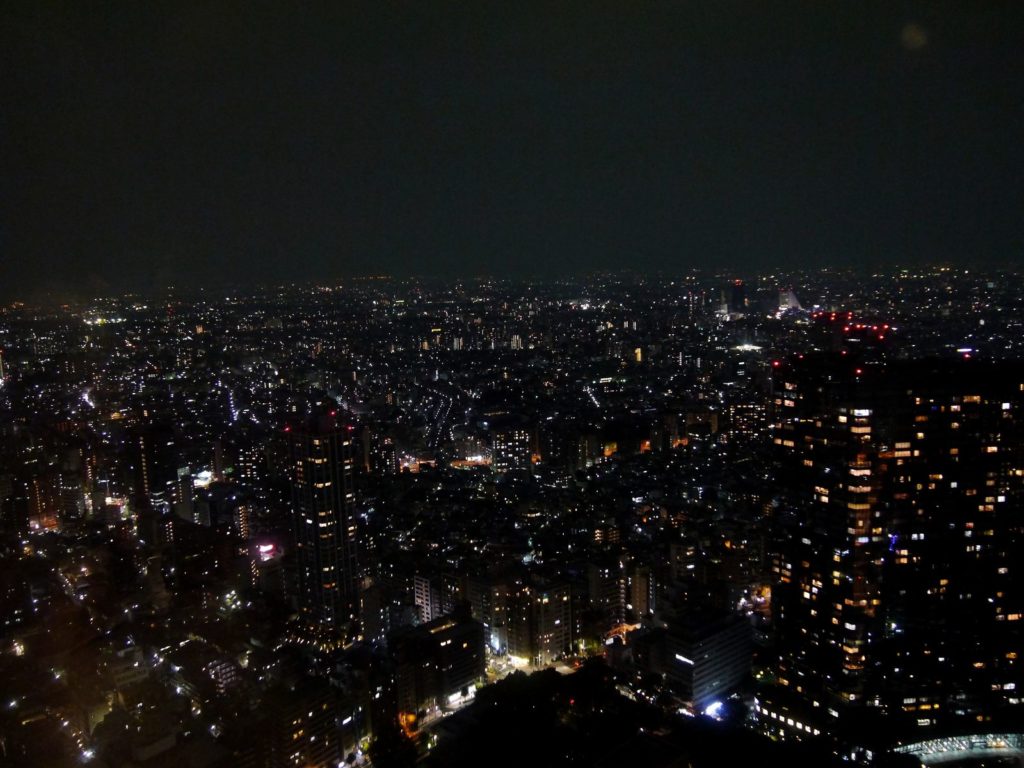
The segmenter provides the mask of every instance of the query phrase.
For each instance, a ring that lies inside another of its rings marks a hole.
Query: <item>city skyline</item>
[[[1024,141],[1024,6],[1020,2],[663,0],[635,3],[284,3],[116,4],[14,0],[0,8],[0,700],[0,763],[11,768],[576,768],[771,765],[942,768],[1024,765]]]
[[[965,759],[1020,756],[1024,593],[1018,561],[1024,469],[1021,293],[1016,273],[934,267],[867,274],[835,269],[651,279],[611,274],[573,281],[368,279],[331,286],[269,286],[224,294],[122,295],[63,305],[0,304],[0,665],[11,694],[0,714],[0,746],[14,766],[60,768],[168,761],[209,766],[372,765],[467,765],[509,728],[524,735],[491,761],[593,765],[613,754],[661,767],[682,759],[702,767],[755,759],[872,766],[933,765],[953,750]]]

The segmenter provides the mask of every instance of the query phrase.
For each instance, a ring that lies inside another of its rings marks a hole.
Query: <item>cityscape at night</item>
[[[678,2],[627,4],[325,5],[10,3],[0,17],[0,433],[0,765],[15,768],[335,768],[845,766],[974,768],[1024,766],[1024,169],[1023,16],[1011,3]]]
[[[128,295],[49,309],[14,303],[2,309],[2,445],[4,754],[14,765],[335,765],[348,763],[462,765],[519,718],[530,731],[568,733],[506,749],[515,762],[583,741],[552,762],[602,765],[601,756],[652,752],[651,765],[701,764],[764,749],[803,750],[821,760],[876,762],[976,747],[1018,749],[1024,592],[1016,558],[1024,543],[1024,365],[1020,363],[1023,299],[1016,274],[938,268],[869,275],[830,271],[745,277],[690,274],[674,280],[608,274],[577,282],[437,281],[366,278],[332,286],[266,288],[223,295]],[[550,721],[533,714],[533,696],[543,703]],[[487,705],[510,710],[488,719]]]

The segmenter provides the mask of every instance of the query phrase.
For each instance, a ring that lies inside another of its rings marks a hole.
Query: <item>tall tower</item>
[[[290,428],[288,436],[292,481],[292,517],[301,606],[310,621],[323,629],[348,634],[355,628],[358,604],[357,579],[357,525],[354,512],[353,458],[353,441],[347,429],[338,427],[333,414],[317,418],[299,427]]]
[[[780,643],[779,682],[835,718],[843,706],[860,703],[869,691],[866,678],[873,661],[871,639],[881,635],[881,576],[887,542],[876,443],[879,424],[874,400],[858,376],[823,363],[784,373],[777,391],[773,440],[782,459],[777,475],[786,487],[782,510],[789,535],[776,564],[779,583],[774,595]]]
[[[780,529],[786,533],[775,560],[778,581],[772,600],[779,636],[778,684],[788,695],[775,697],[792,708],[783,721],[834,733],[844,719],[872,712],[905,729],[951,729],[958,722],[976,722],[1003,708],[1019,705],[1024,673],[1017,659],[1024,646],[1024,579],[1015,560],[1024,543],[1024,523],[1019,512],[1024,499],[1024,432],[1019,415],[1024,407],[1024,366],[1008,363],[988,365],[971,361],[899,361],[863,368],[845,358],[806,356],[806,360],[776,369],[773,440],[778,463]]]
[[[730,293],[728,305],[729,311],[736,314],[741,314],[747,312],[747,304],[746,289],[744,281],[740,279],[735,279],[730,288]]]

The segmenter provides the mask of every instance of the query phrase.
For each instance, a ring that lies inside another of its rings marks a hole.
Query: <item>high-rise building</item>
[[[712,613],[687,615],[674,624],[667,634],[667,677],[678,685],[681,696],[697,709],[704,709],[739,685],[750,674],[752,655],[752,631],[749,621],[744,617],[733,613],[723,612],[719,614]]]
[[[788,480],[782,511],[790,525],[789,538],[775,565],[780,583],[774,598],[780,638],[779,682],[808,700],[812,708],[837,716],[842,706],[861,702],[867,696],[866,677],[871,653],[870,640],[882,634],[881,573],[887,546],[885,512],[876,482],[878,415],[856,371],[832,370],[821,360],[788,370],[776,384],[774,442],[782,458],[779,477]]]
[[[134,462],[136,486],[136,500],[138,504],[146,504],[158,507],[170,502],[170,497],[173,493],[178,453],[174,431],[170,425],[163,423],[154,423],[139,427],[134,437],[135,449]]]
[[[886,671],[882,702],[901,709],[921,727],[937,725],[946,717],[977,718],[1021,702],[1024,674],[1017,657],[1024,651],[1024,578],[1017,557],[1024,549],[1024,521],[1020,513],[1024,489],[1024,368],[963,363],[931,368],[925,376],[902,376],[895,390],[905,394],[906,410],[899,429],[880,452],[879,467],[886,488],[890,519],[883,576],[886,638],[879,660]]]
[[[254,711],[239,719],[236,728],[230,727],[225,742],[232,751],[232,764],[244,768],[291,768],[295,766],[314,766],[318,768],[332,768],[343,763],[345,756],[356,749],[362,718],[360,709],[345,700],[325,681],[309,678],[290,680],[268,689]]]
[[[590,607],[603,613],[605,629],[609,629],[624,622],[627,602],[628,584],[627,562],[623,554],[608,553],[588,563],[587,572]]]
[[[632,617],[639,621],[647,620],[654,614],[656,603],[656,582],[650,567],[642,565],[634,565],[629,575],[629,591],[630,601],[627,607],[632,613]]]
[[[570,589],[567,585],[546,582],[537,578],[532,578],[527,581],[518,581],[511,585],[507,593],[505,614],[508,654],[537,666],[547,665],[569,652],[573,640]]]
[[[483,624],[485,629],[485,641],[495,653],[502,653],[507,649],[506,616],[508,588],[504,583],[489,576],[477,574],[471,574],[465,580],[465,597],[470,606],[472,616]]]
[[[363,638],[367,643],[378,644],[385,642],[387,633],[390,628],[390,610],[389,592],[384,584],[379,580],[367,576],[362,579],[360,586],[360,619]]]
[[[313,624],[345,634],[353,632],[358,614],[357,524],[354,512],[353,461],[352,438],[346,429],[337,425],[334,416],[324,415],[288,431],[289,452],[292,477],[292,515],[300,604]]]
[[[850,708],[867,707],[925,729],[959,717],[976,718],[1019,702],[1024,673],[1016,660],[1024,647],[1024,582],[1013,557],[1024,543],[1024,522],[1016,512],[1024,496],[1024,437],[1020,415],[1024,402],[1024,370],[1011,366],[985,366],[969,361],[946,363],[912,362],[869,367],[841,358],[808,359],[780,368],[775,387],[774,441],[782,490],[778,513],[786,534],[773,562],[779,582],[772,596],[780,647],[778,681],[808,715],[795,714],[795,720],[832,733]]]
[[[727,409],[729,428],[728,436],[731,442],[751,443],[759,440],[764,436],[767,425],[767,414],[765,406],[761,403],[751,403],[741,402],[730,404]]]
[[[444,707],[471,693],[485,673],[484,628],[481,623],[458,612],[415,627],[402,629],[392,634],[389,644],[396,667],[395,674],[399,712],[412,713],[437,707]]]
[[[492,437],[492,467],[495,472],[502,473],[514,470],[529,470],[531,458],[530,445],[530,431],[523,426],[515,425],[507,425],[494,429]]]
[[[414,603],[421,623],[426,623],[442,615],[440,592],[427,576],[416,574],[413,580]]]
[[[730,313],[739,314],[745,313],[747,309],[747,304],[746,289],[744,281],[740,279],[736,279],[731,286],[728,305]]]
[[[240,482],[250,485],[258,483],[261,479],[264,461],[259,445],[249,445],[239,449],[237,461],[237,474]]]
[[[457,580],[447,574],[438,574],[431,576],[416,574],[413,580],[413,591],[414,603],[421,623],[426,623],[452,612],[454,609],[459,590]]]

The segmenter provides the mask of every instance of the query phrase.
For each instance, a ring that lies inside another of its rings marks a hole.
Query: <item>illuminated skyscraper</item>
[[[782,684],[807,699],[814,711],[838,713],[843,705],[860,703],[866,692],[866,673],[872,662],[870,640],[881,635],[881,576],[887,540],[876,465],[877,412],[855,377],[843,377],[810,365],[782,378],[777,389],[776,422],[773,439],[782,458],[780,475],[789,482],[781,510],[789,533],[775,564],[780,583],[774,595],[780,645],[779,679]]]
[[[773,596],[779,635],[779,682],[804,709],[794,720],[832,732],[850,707],[872,709],[907,728],[929,728],[960,719],[975,720],[1019,703],[1024,674],[1017,660],[1024,649],[1024,584],[1015,555],[1024,544],[1024,526],[1019,511],[1024,495],[1024,434],[1019,413],[1024,406],[1024,370],[1015,365],[986,366],[972,361],[895,363],[870,369],[842,359],[808,359],[780,369],[776,382],[774,435],[781,484],[779,514],[787,534],[774,563],[780,583]]]
[[[492,439],[492,467],[495,472],[502,473],[514,470],[529,470],[531,458],[530,451],[530,431],[523,426],[516,424],[510,424],[494,429]]]
[[[310,620],[325,629],[333,629],[345,634],[353,630],[357,617],[358,601],[357,578],[357,525],[354,513],[353,458],[352,438],[346,429],[338,427],[333,416],[324,416],[289,431],[289,445],[292,480],[292,516],[301,608],[306,611]]]
[[[570,650],[573,639],[572,626],[572,612],[570,590],[567,585],[547,582],[537,578],[511,583],[506,594],[505,615],[508,653],[512,656],[527,660],[530,664],[543,665],[552,663]]]

